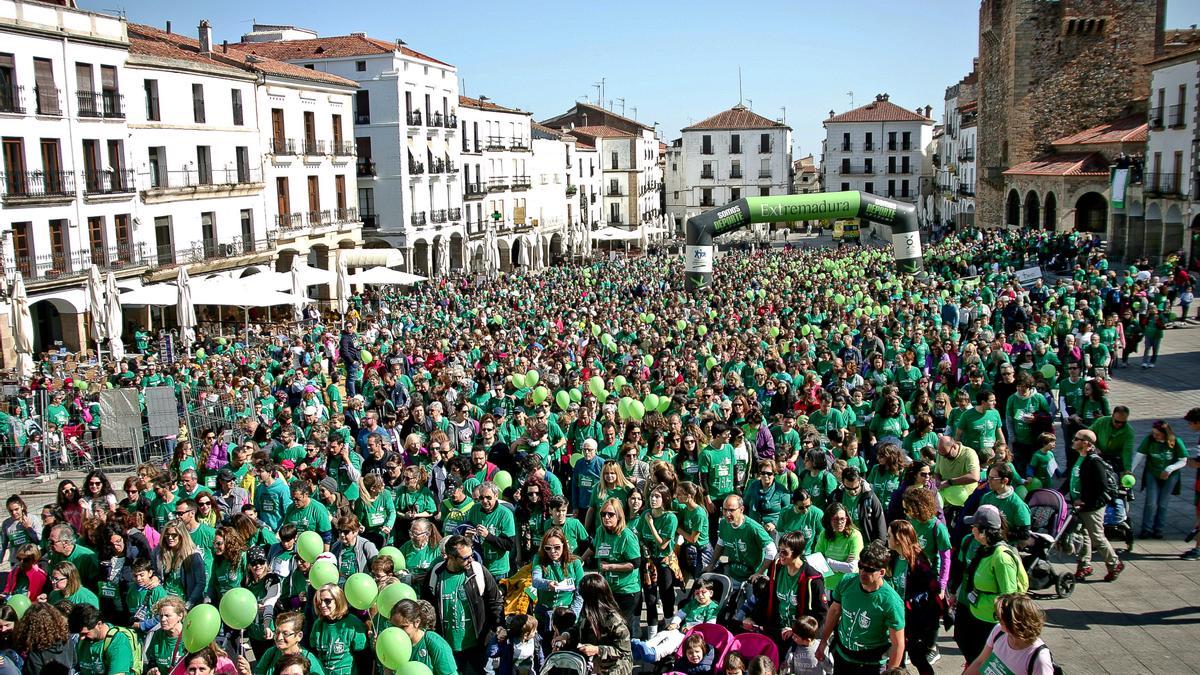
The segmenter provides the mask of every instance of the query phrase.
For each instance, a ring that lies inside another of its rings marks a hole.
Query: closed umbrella
[[[109,271],[106,278],[105,289],[106,306],[104,311],[106,318],[107,336],[110,342],[110,350],[113,359],[117,360],[122,359],[125,354],[122,338],[123,324],[123,313],[120,298],[120,294],[114,272]]]
[[[105,287],[98,267],[93,265],[90,269],[87,279],[86,290],[87,310],[91,321],[92,339],[96,342],[97,350],[97,357],[101,356],[104,341],[109,338],[107,325],[108,321],[107,304],[105,296]]]
[[[191,345],[195,339],[196,316],[191,293],[190,283],[186,267],[180,266],[178,270],[176,283],[177,291],[176,313],[180,332],[180,337],[184,351],[189,351]]]
[[[349,309],[349,301],[351,293],[347,270],[344,261],[339,260],[337,270],[337,296],[336,300],[338,313],[342,316],[343,322]]]
[[[291,290],[292,294],[298,297],[304,297],[306,293],[305,287],[301,277],[300,266],[296,258],[293,258],[291,270]],[[298,303],[294,306],[294,316],[296,320],[301,320],[302,305]]]
[[[33,375],[33,324],[23,278],[20,272],[16,270],[11,302],[13,348],[16,354],[16,367],[19,378],[24,381]]]

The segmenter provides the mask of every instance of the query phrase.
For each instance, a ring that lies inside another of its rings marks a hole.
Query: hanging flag
[[[1110,202],[1113,209],[1124,209],[1126,187],[1129,179],[1129,168],[1115,168],[1111,170],[1111,195]]]

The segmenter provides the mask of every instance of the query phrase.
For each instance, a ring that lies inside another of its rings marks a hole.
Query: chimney
[[[925,107],[925,111],[924,116],[929,119],[932,111],[932,106],[926,105]]]
[[[199,25],[199,51],[203,54],[208,54],[212,52],[212,33],[211,26],[207,20],[202,20]]]
[[[172,23],[169,19],[168,21],[167,19],[165,27],[167,33],[171,33],[172,29]]]
[[[222,51],[224,53],[228,53],[228,40],[226,39],[227,40],[223,40]]]

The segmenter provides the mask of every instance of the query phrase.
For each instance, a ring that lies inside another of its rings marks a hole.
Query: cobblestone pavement
[[[1102,582],[1103,562],[1093,563],[1099,572],[1093,579],[1078,585],[1071,598],[1063,599],[1035,592],[1048,617],[1043,636],[1057,661],[1067,673],[1159,674],[1200,673],[1200,663],[1195,650],[1200,638],[1200,561],[1182,560],[1177,556],[1191,546],[1181,541],[1194,524],[1193,489],[1196,469],[1184,469],[1182,495],[1172,498],[1164,541],[1135,540],[1134,552],[1126,554],[1123,542],[1116,547],[1127,568],[1116,583]],[[1200,405],[1200,328],[1193,326],[1167,331],[1156,369],[1140,369],[1140,357],[1127,369],[1117,370],[1110,391],[1110,402],[1129,405],[1137,443],[1146,435],[1154,419],[1166,419],[1185,442],[1191,456],[1198,440],[1181,419],[1187,410]],[[939,643],[944,658],[934,666],[938,673],[959,673],[963,664],[951,637],[944,634]],[[1140,492],[1130,514],[1134,525],[1140,525],[1143,503]],[[1075,562],[1060,557],[1061,569],[1072,569]]]

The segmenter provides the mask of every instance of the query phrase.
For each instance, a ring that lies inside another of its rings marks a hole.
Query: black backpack
[[[1033,652],[1028,663],[1028,674],[1032,675],[1034,666],[1038,660],[1039,656],[1042,651],[1050,651],[1047,645],[1043,643],[1036,648]],[[1063,675],[1064,672],[1061,666],[1053,661],[1052,652],[1051,654],[1051,665],[1053,675]]]
[[[1102,458],[1098,457],[1094,457],[1094,461],[1099,465],[1101,474],[1103,488],[1102,493],[1103,504],[1107,505],[1112,504],[1116,499],[1120,490],[1119,480],[1116,472],[1110,464]]]

